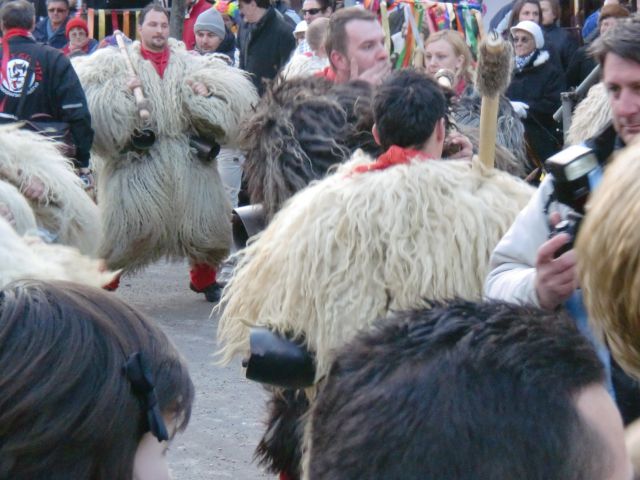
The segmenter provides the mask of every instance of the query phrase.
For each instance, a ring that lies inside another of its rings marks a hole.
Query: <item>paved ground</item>
[[[204,300],[204,296],[195,294],[188,289],[188,265],[160,263],[149,268],[141,274],[123,279],[117,294],[158,321],[186,358],[196,389],[196,401],[192,417],[187,431],[176,438],[171,446],[169,455],[174,480],[199,480],[222,479],[248,480],[274,477],[265,474],[252,461],[253,452],[262,430],[265,396],[260,386],[244,379],[240,367],[240,360],[228,367],[215,366],[213,354],[216,349],[215,334],[217,326],[217,318],[210,318],[211,305]]]

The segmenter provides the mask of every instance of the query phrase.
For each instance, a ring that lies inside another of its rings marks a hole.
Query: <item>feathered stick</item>
[[[511,45],[503,40],[497,32],[493,31],[479,45],[476,87],[482,99],[480,123],[480,134],[479,157],[481,162],[489,168],[493,168],[494,164],[498,109],[500,96],[507,88],[510,82],[513,58]]]

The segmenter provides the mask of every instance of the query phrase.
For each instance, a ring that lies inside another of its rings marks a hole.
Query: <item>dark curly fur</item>
[[[303,430],[303,424],[300,420],[307,412],[309,408],[309,402],[303,391],[296,390],[271,390],[271,397],[268,403],[269,417],[267,423],[267,429],[255,451],[255,457],[264,468],[271,473],[277,474],[284,471],[292,478],[299,478],[300,474],[301,450]]]
[[[285,201],[314,180],[322,178],[332,166],[347,160],[355,148],[365,148],[368,152],[377,153],[371,132],[373,117],[371,110],[371,88],[360,83],[335,86],[324,79],[311,77],[274,83],[261,102],[256,111],[242,132],[245,139],[246,161],[244,166],[251,203],[262,203],[268,220],[281,208]]]

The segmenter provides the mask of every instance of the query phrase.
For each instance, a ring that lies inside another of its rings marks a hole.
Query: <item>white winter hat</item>
[[[308,28],[308,25],[306,21],[305,20],[301,20],[303,21],[298,22],[293,32],[294,34],[299,33],[306,33]]]
[[[520,22],[515,26],[510,29],[512,36],[516,30],[521,30],[527,32],[532,35],[535,41],[536,48],[539,49],[543,48],[544,44],[544,37],[541,29],[539,25],[532,21],[528,20],[525,20]]]

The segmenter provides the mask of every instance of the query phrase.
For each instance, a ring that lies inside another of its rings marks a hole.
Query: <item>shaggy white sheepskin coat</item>
[[[231,241],[230,208],[215,162],[202,162],[189,145],[189,135],[196,135],[227,145],[233,144],[236,129],[245,115],[257,101],[255,90],[245,73],[218,60],[189,54],[182,43],[169,40],[170,58],[162,79],[151,63],[141,57],[139,42],[134,42],[129,48],[132,61],[150,105],[152,127],[158,139],[148,152],[133,151],[127,147],[134,130],[144,127],[138,115],[133,95],[126,87],[128,77],[124,59],[117,48],[105,48],[73,62],[86,94],[95,132],[93,151],[101,160],[98,173],[98,199],[102,212],[104,236],[100,252],[110,268],[132,270],[146,266],[164,256],[171,258],[189,258],[192,262],[216,265],[226,256]],[[209,96],[197,96],[190,87],[190,82],[201,82],[208,88]]]
[[[247,249],[223,295],[218,335],[222,348],[223,360],[228,361],[237,354],[247,354],[249,347],[249,328],[254,325],[267,326],[279,332],[305,339],[307,346],[316,356],[317,380],[327,373],[334,351],[375,320],[392,312],[424,305],[429,301],[457,297],[480,300],[491,252],[531,196],[533,189],[522,181],[504,172],[485,168],[477,161],[418,161],[368,173],[350,174],[354,166],[372,160],[358,151],[353,160],[341,166],[337,172],[303,190],[290,199],[269,225]]]
[[[100,215],[98,208],[86,192],[83,184],[74,171],[72,163],[59,152],[56,143],[38,134],[18,128],[17,124],[0,128],[0,183],[6,182],[0,188],[0,202],[7,204],[11,210],[16,220],[16,230],[22,234],[34,228],[34,222],[54,235],[57,243],[74,247],[87,256],[96,256],[101,237]],[[21,193],[34,177],[43,182],[45,189],[42,198],[38,201],[24,198]]]
[[[570,128],[567,136],[566,145],[574,145],[583,142],[595,136],[602,131],[605,127],[612,119],[612,112],[606,88],[604,84],[600,82],[589,89],[587,96],[579,103],[574,111]]]

